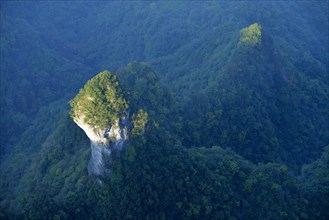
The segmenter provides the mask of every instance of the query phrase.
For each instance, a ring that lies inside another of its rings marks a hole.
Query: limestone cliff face
[[[103,177],[109,174],[113,158],[113,152],[119,152],[123,149],[128,138],[127,133],[128,133],[129,121],[128,103],[125,99],[123,92],[115,75],[108,71],[104,71],[91,78],[74,98],[70,101],[71,109],[70,115],[78,126],[83,129],[90,140],[92,152],[88,167],[88,171],[90,175],[103,176]]]
[[[88,124],[84,122],[84,116],[80,116],[75,119],[74,120],[77,125],[84,130],[91,142],[91,157],[88,166],[88,171],[89,175],[101,176],[103,177],[107,176],[110,172],[111,165],[113,160],[113,152],[121,152],[125,146],[125,144],[128,139],[129,115],[120,118],[115,121],[113,125],[106,129],[102,129],[95,127],[93,127]]]

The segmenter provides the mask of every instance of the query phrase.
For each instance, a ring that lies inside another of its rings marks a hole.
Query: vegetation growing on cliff
[[[79,118],[83,119],[85,123],[91,126],[100,128],[104,130],[114,123],[128,107],[128,104],[120,87],[115,75],[108,71],[103,71],[88,81],[85,86],[81,89],[74,99],[70,100],[70,104],[72,108],[70,114],[72,118],[76,120]]]

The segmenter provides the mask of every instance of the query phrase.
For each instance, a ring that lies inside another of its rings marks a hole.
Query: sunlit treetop
[[[85,85],[79,92],[74,99],[69,102],[72,108],[70,113],[72,118],[75,119],[80,117],[84,118],[84,122],[94,127],[105,129],[114,123],[116,119],[122,115],[128,108],[128,104],[124,97],[124,95],[115,75],[108,71],[103,71],[88,81]]]
[[[256,46],[261,44],[261,34],[262,36],[261,29],[261,25],[257,23],[255,23],[245,28],[240,31],[240,41],[243,45],[250,46]]]

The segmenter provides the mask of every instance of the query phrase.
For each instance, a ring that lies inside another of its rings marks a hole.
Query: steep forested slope
[[[189,121],[185,129],[186,135],[186,145],[190,146],[201,145],[213,145],[230,146],[239,153],[253,161],[274,161],[289,164],[295,168],[318,157],[329,140],[328,132],[329,124],[329,106],[328,87],[325,80],[314,79],[296,66],[279,51],[271,35],[267,32],[268,28],[262,28],[261,38],[256,45],[244,44],[243,37],[236,46],[227,67],[218,72],[215,81],[204,92],[191,97],[190,105],[186,106],[182,114],[188,118],[184,121]],[[203,134],[194,136],[189,134],[194,132],[198,133],[201,129]],[[196,99],[200,101],[200,105],[193,105]]]
[[[328,179],[326,175],[328,164],[328,147],[323,150],[329,143],[328,1],[297,1],[189,2],[65,2],[7,2],[1,2],[1,133],[0,137],[1,157],[0,175],[1,219],[79,219],[84,218],[207,219],[327,219]],[[112,173],[100,188],[87,173],[87,165],[90,154],[88,139],[69,117],[68,101],[72,99],[85,82],[97,73],[108,69],[116,74],[136,120],[140,111],[149,118],[145,131],[136,131],[129,141],[129,146],[114,163]],[[256,23],[249,31],[257,31],[255,43],[247,43],[248,27]]]

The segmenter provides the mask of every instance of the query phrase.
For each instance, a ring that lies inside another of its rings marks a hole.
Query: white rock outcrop
[[[105,177],[109,174],[113,158],[113,151],[121,152],[125,145],[125,143],[128,139],[128,133],[129,119],[128,115],[116,120],[113,125],[106,129],[102,129],[97,127],[93,127],[88,124],[84,122],[84,116],[82,115],[74,119],[75,123],[86,133],[91,142],[91,157],[88,166],[88,171],[89,175],[101,176]]]

